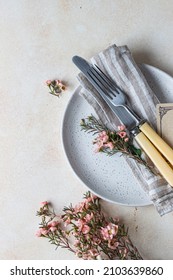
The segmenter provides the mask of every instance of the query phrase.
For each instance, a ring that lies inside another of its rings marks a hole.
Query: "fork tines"
[[[88,74],[92,79],[97,86],[98,87],[107,95],[111,98],[113,97],[111,96],[116,96],[117,93],[118,95],[121,91],[117,84],[109,77],[95,64],[94,66],[89,68]]]

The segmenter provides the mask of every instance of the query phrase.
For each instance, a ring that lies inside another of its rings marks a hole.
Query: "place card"
[[[159,103],[161,104],[157,104],[156,108],[157,126],[157,131],[160,136],[173,148],[173,103]]]

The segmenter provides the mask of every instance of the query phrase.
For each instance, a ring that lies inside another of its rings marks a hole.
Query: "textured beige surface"
[[[173,20],[172,16],[173,6],[173,0],[144,1],[106,0],[83,1],[77,0],[66,1],[56,0],[47,1],[43,0],[0,0],[0,138],[0,153],[1,157],[0,166],[0,234],[1,238],[0,253],[0,259],[76,259],[71,253],[61,249],[56,250],[45,239],[39,239],[34,236],[39,220],[35,215],[41,200],[51,200],[59,213],[63,206],[78,202],[87,188],[79,182],[69,166],[63,151],[61,141],[61,125],[64,111],[68,101],[77,84],[76,76],[78,71],[71,61],[72,56],[77,54],[88,58],[114,42],[118,45],[127,44],[133,53],[136,61],[151,64],[173,75]],[[129,227],[129,231],[132,239],[145,259],[173,259],[173,222],[173,212],[160,218],[153,206],[136,208],[115,205],[107,202],[103,202],[104,209],[113,216],[119,216]],[[69,88],[60,99],[48,94],[44,81],[50,78],[58,78],[67,82]]]

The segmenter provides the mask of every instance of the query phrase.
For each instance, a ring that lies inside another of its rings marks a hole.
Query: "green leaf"
[[[130,145],[129,146],[129,147],[133,155],[138,155],[136,156],[141,157],[142,152],[141,149],[134,147],[136,146]]]

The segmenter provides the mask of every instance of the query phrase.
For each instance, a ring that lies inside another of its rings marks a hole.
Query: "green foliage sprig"
[[[93,143],[96,147],[96,152],[101,152],[105,153],[110,156],[111,156],[118,153],[133,159],[137,161],[138,163],[143,165],[150,170],[153,174],[158,175],[157,171],[154,169],[152,165],[148,164],[148,162],[143,159],[142,154],[142,150],[134,145],[126,130],[125,126],[121,125],[118,127],[119,131],[113,131],[109,129],[100,121],[92,115],[86,118],[81,120],[80,125],[82,130],[88,133],[92,133],[95,137],[96,134],[97,136],[93,141]]]

